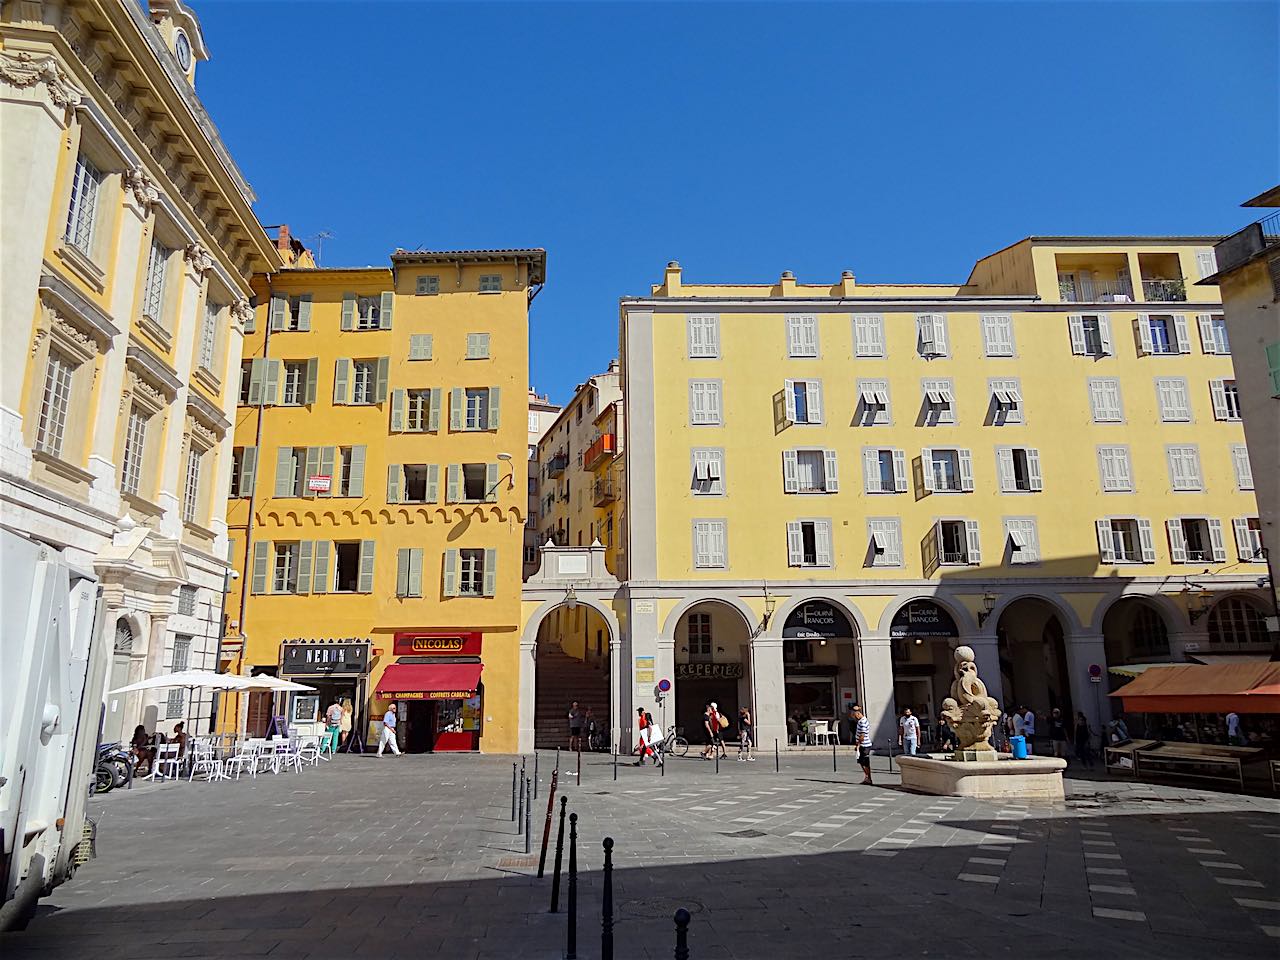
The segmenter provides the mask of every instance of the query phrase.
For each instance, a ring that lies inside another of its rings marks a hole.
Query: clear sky
[[[1030,234],[1224,234],[1257,217],[1237,204],[1280,180],[1280,14],[1276,2],[755,4],[223,2],[194,0],[212,56],[198,77],[200,94],[258,195],[258,217],[307,238],[325,230],[325,265],[386,264],[393,248],[546,247],[549,279],[532,312],[531,384],[560,401],[617,353],[618,296],[645,294],[670,258],[681,261],[688,281],[766,281],[788,268],[802,281],[833,282],[845,268],[866,282],[959,282],[977,258]]]

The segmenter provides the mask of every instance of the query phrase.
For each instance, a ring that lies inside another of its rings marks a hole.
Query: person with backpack
[[[727,758],[722,736],[722,730],[727,724],[727,719],[721,717],[718,710],[718,705],[714,702],[708,702],[704,715],[704,728],[707,734],[707,744],[702,753],[702,759],[710,759],[715,756],[718,749],[720,758]]]

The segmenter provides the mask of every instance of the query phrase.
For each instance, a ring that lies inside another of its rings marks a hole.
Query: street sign
[[[660,692],[666,693],[671,690],[671,681],[666,678],[662,678],[657,685]]]
[[[1097,664],[1091,664],[1089,668],[1089,678],[1091,683],[1100,683],[1102,679],[1103,669],[1101,665]]]

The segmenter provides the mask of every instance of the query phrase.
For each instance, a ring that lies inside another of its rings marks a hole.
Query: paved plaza
[[[615,837],[615,957],[670,958],[674,943],[672,915],[680,905],[692,912],[689,943],[692,958],[969,957],[1275,958],[1280,951],[1280,801],[1110,780],[1070,779],[1066,805],[999,804],[904,794],[880,757],[876,787],[864,787],[848,756],[833,773],[831,756],[783,754],[781,773],[767,756],[752,764],[673,759],[666,773],[620,764],[616,783],[608,757],[584,757],[583,782],[562,789],[579,820],[578,957],[600,956],[602,837]],[[142,784],[91,803],[99,825],[99,856],[45,901],[27,931],[0,939],[5,960],[58,957],[344,957],[553,958],[564,956],[567,916],[549,914],[551,877],[539,880],[510,819],[511,758],[441,755],[386,758],[343,756],[303,772],[221,783]],[[544,752],[534,836],[540,839],[552,758]]]

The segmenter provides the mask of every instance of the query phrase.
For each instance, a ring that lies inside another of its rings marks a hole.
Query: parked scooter
[[[99,744],[97,752],[97,760],[95,768],[94,793],[104,793],[123,785],[130,785],[133,778],[133,767],[129,753],[118,743],[112,744]]]

